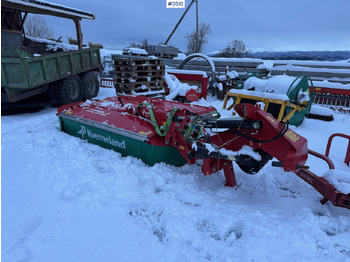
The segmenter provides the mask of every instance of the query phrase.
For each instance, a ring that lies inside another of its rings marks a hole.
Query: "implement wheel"
[[[60,105],[77,102],[82,101],[83,95],[83,84],[81,80],[78,75],[74,75],[54,83],[50,88],[51,95],[56,104]]]
[[[254,159],[250,156],[246,155],[240,155],[240,161],[238,161],[236,162],[242,171],[248,174],[252,175],[258,173],[265,165],[268,161],[272,159],[272,156],[270,155],[266,152],[260,149],[258,149],[254,151],[261,155],[261,159],[262,160],[258,161]]]
[[[97,76],[95,72],[94,72],[91,71],[86,73],[81,76],[81,79],[83,83],[83,100],[90,99],[88,98],[93,98],[97,96],[99,91],[99,82]]]

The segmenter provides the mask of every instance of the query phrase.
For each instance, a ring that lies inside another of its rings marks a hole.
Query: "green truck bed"
[[[49,89],[49,84],[73,75],[78,75],[85,72],[95,70],[101,70],[102,66],[99,48],[89,48],[77,50],[44,54],[40,55],[32,54],[19,48],[9,47],[2,47],[1,60],[1,81],[2,93],[5,93],[5,101],[13,101],[27,97],[31,96],[35,93],[39,93]]]

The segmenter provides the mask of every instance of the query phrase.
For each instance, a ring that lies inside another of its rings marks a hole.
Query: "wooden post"
[[[22,30],[23,28],[24,23],[28,14],[28,12],[25,12],[24,16],[22,18],[21,25],[20,26],[22,31],[23,31],[25,30]]]
[[[76,31],[78,44],[78,48],[81,49],[83,48],[83,37],[81,28],[80,19],[75,19],[73,20],[74,22],[76,27]]]

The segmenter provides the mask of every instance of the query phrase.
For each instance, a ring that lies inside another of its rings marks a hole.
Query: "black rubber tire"
[[[83,100],[84,100],[96,97],[98,95],[99,89],[99,83],[98,78],[96,73],[92,71],[85,73],[81,76],[81,79],[83,83]]]
[[[240,163],[239,161],[236,162],[242,171],[248,174],[253,175],[257,173],[264,167],[267,162],[273,158],[271,155],[264,151],[260,149],[257,149],[254,151],[261,155],[261,159],[262,160],[258,161],[254,159],[250,156],[246,155],[240,155],[241,159]]]
[[[82,101],[83,95],[83,84],[79,76],[75,75],[74,75],[54,83],[50,88],[50,90],[51,96],[57,105],[62,105],[77,102]]]

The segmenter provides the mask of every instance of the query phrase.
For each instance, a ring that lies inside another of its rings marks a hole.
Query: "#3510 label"
[[[166,0],[166,7],[169,8],[185,8],[185,0]]]

